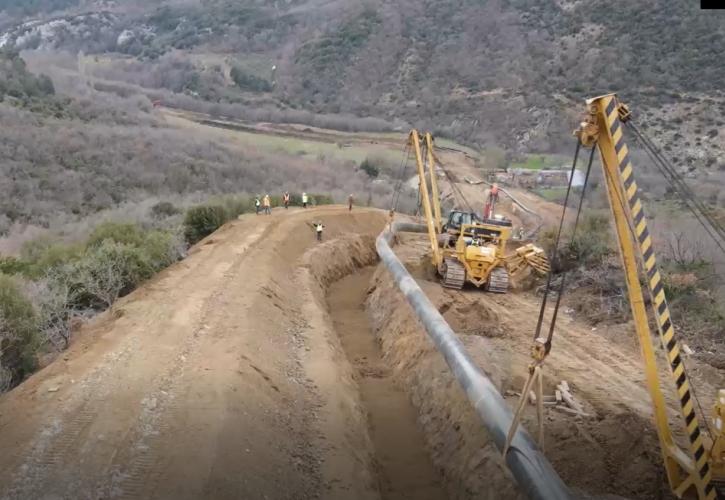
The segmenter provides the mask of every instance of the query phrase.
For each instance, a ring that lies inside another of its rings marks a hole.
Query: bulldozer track
[[[486,286],[487,291],[494,293],[505,293],[508,291],[509,281],[509,275],[507,270],[503,267],[497,267],[491,271],[488,282]]]
[[[447,258],[445,261],[442,285],[447,288],[462,289],[465,282],[465,268],[459,261],[453,258]]]

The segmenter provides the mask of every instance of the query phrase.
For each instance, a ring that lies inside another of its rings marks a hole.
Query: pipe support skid
[[[404,295],[466,394],[468,399],[483,422],[499,450],[503,449],[512,420],[512,414],[507,404],[493,383],[472,361],[460,340],[414,280],[392,250],[391,244],[397,232],[427,232],[426,225],[402,222],[393,222],[376,239],[376,248],[381,260],[393,276],[397,285]],[[513,475],[521,492],[529,498],[540,500],[561,500],[573,498],[571,493],[534,441],[524,429],[519,426],[505,458],[506,464]]]

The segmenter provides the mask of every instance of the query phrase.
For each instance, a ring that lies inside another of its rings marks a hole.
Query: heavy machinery
[[[716,499],[718,494],[716,487],[725,484],[725,389],[719,391],[712,415],[709,436],[701,432],[700,422],[695,410],[696,396],[686,373],[679,343],[675,333],[661,275],[658,269],[653,245],[624,135],[625,128],[639,140],[669,181],[678,184],[677,174],[650,142],[631,121],[630,111],[613,93],[587,100],[586,118],[575,133],[578,139],[573,171],[580,147],[592,148],[587,173],[588,177],[595,149],[599,150],[610,207],[614,222],[636,332],[641,349],[647,386],[653,405],[654,420],[668,481],[673,493],[679,498]],[[561,283],[547,338],[541,337],[541,327],[545,309],[548,286],[543,299],[532,350],[533,361],[529,367],[529,376],[522,394],[541,383],[541,368],[551,349],[556,316],[563,290],[564,276]],[[655,325],[676,392],[681,420],[681,442],[687,441],[686,448],[677,443],[662,388],[650,324]],[[713,221],[709,230],[704,220],[710,220],[705,212],[701,213],[702,219],[692,210],[709,233],[725,235],[725,229]],[[511,432],[518,423],[525,398],[521,397]],[[680,185],[681,192],[687,192],[687,185]],[[651,318],[648,318],[647,305],[651,306]],[[539,408],[540,425],[542,412]],[[540,438],[544,435],[540,427]]]
[[[423,146],[419,132],[413,129],[409,136],[409,143],[415,154],[422,203],[425,213],[432,255],[432,262],[441,276],[443,286],[459,289],[467,282],[495,293],[506,293],[509,287],[509,276],[523,271],[527,268],[532,268],[537,272],[544,274],[549,270],[548,262],[542,249],[530,244],[517,249],[514,253],[507,255],[507,243],[512,234],[512,222],[504,217],[491,214],[491,218],[482,218],[472,211],[454,210],[450,212],[447,222],[443,225],[435,165],[437,161],[433,147],[433,139],[430,133],[425,133]],[[426,175],[426,164],[430,175],[430,195]]]
[[[616,95],[610,94],[587,100],[587,117],[575,133],[584,147],[598,147],[603,166],[609,200],[615,224],[635,326],[642,352],[648,389],[653,402],[656,426],[669,484],[675,494],[680,498],[693,493],[703,499],[716,499],[716,491],[712,480],[725,481],[725,431],[722,426],[725,415],[725,391],[720,391],[713,421],[715,428],[711,443],[706,444],[695,411],[695,402],[682,359],[679,343],[676,337],[652,243],[624,137],[624,129],[632,116],[627,106],[619,102]],[[642,286],[644,280],[648,288],[653,317],[677,392],[682,421],[689,446],[686,452],[675,443],[665,400],[660,383]],[[643,270],[643,282],[639,280],[638,262]]]

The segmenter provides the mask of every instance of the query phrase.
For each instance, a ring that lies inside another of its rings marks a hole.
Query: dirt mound
[[[444,291],[441,297],[441,302],[438,307],[440,312],[454,331],[461,335],[476,335],[486,337],[501,337],[505,335],[505,331],[501,324],[500,319],[496,311],[489,307],[479,294],[472,293],[464,295],[449,291]]]

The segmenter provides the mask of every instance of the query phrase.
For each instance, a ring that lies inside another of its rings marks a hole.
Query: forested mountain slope
[[[5,0],[6,13],[31,12],[50,22],[18,25],[7,30],[2,42],[22,48],[64,49],[111,57],[124,54],[124,61],[111,65],[98,57],[88,70],[97,74],[186,93],[215,101],[233,101],[275,107],[404,119],[470,142],[494,142],[522,150],[560,150],[584,97],[611,91],[619,92],[640,111],[651,111],[653,124],[662,132],[682,108],[659,112],[671,103],[686,100],[692,105],[705,104],[691,117],[704,137],[717,123],[711,121],[725,109],[720,90],[725,71],[720,59],[725,50],[725,14],[700,10],[698,3],[685,0],[589,0],[424,0],[368,1],[336,0],[196,0],[87,2],[68,0],[35,0],[31,3]],[[710,164],[723,159],[721,150],[704,144]],[[52,7],[71,8],[53,14]],[[140,77],[142,73],[160,76],[154,79]]]

